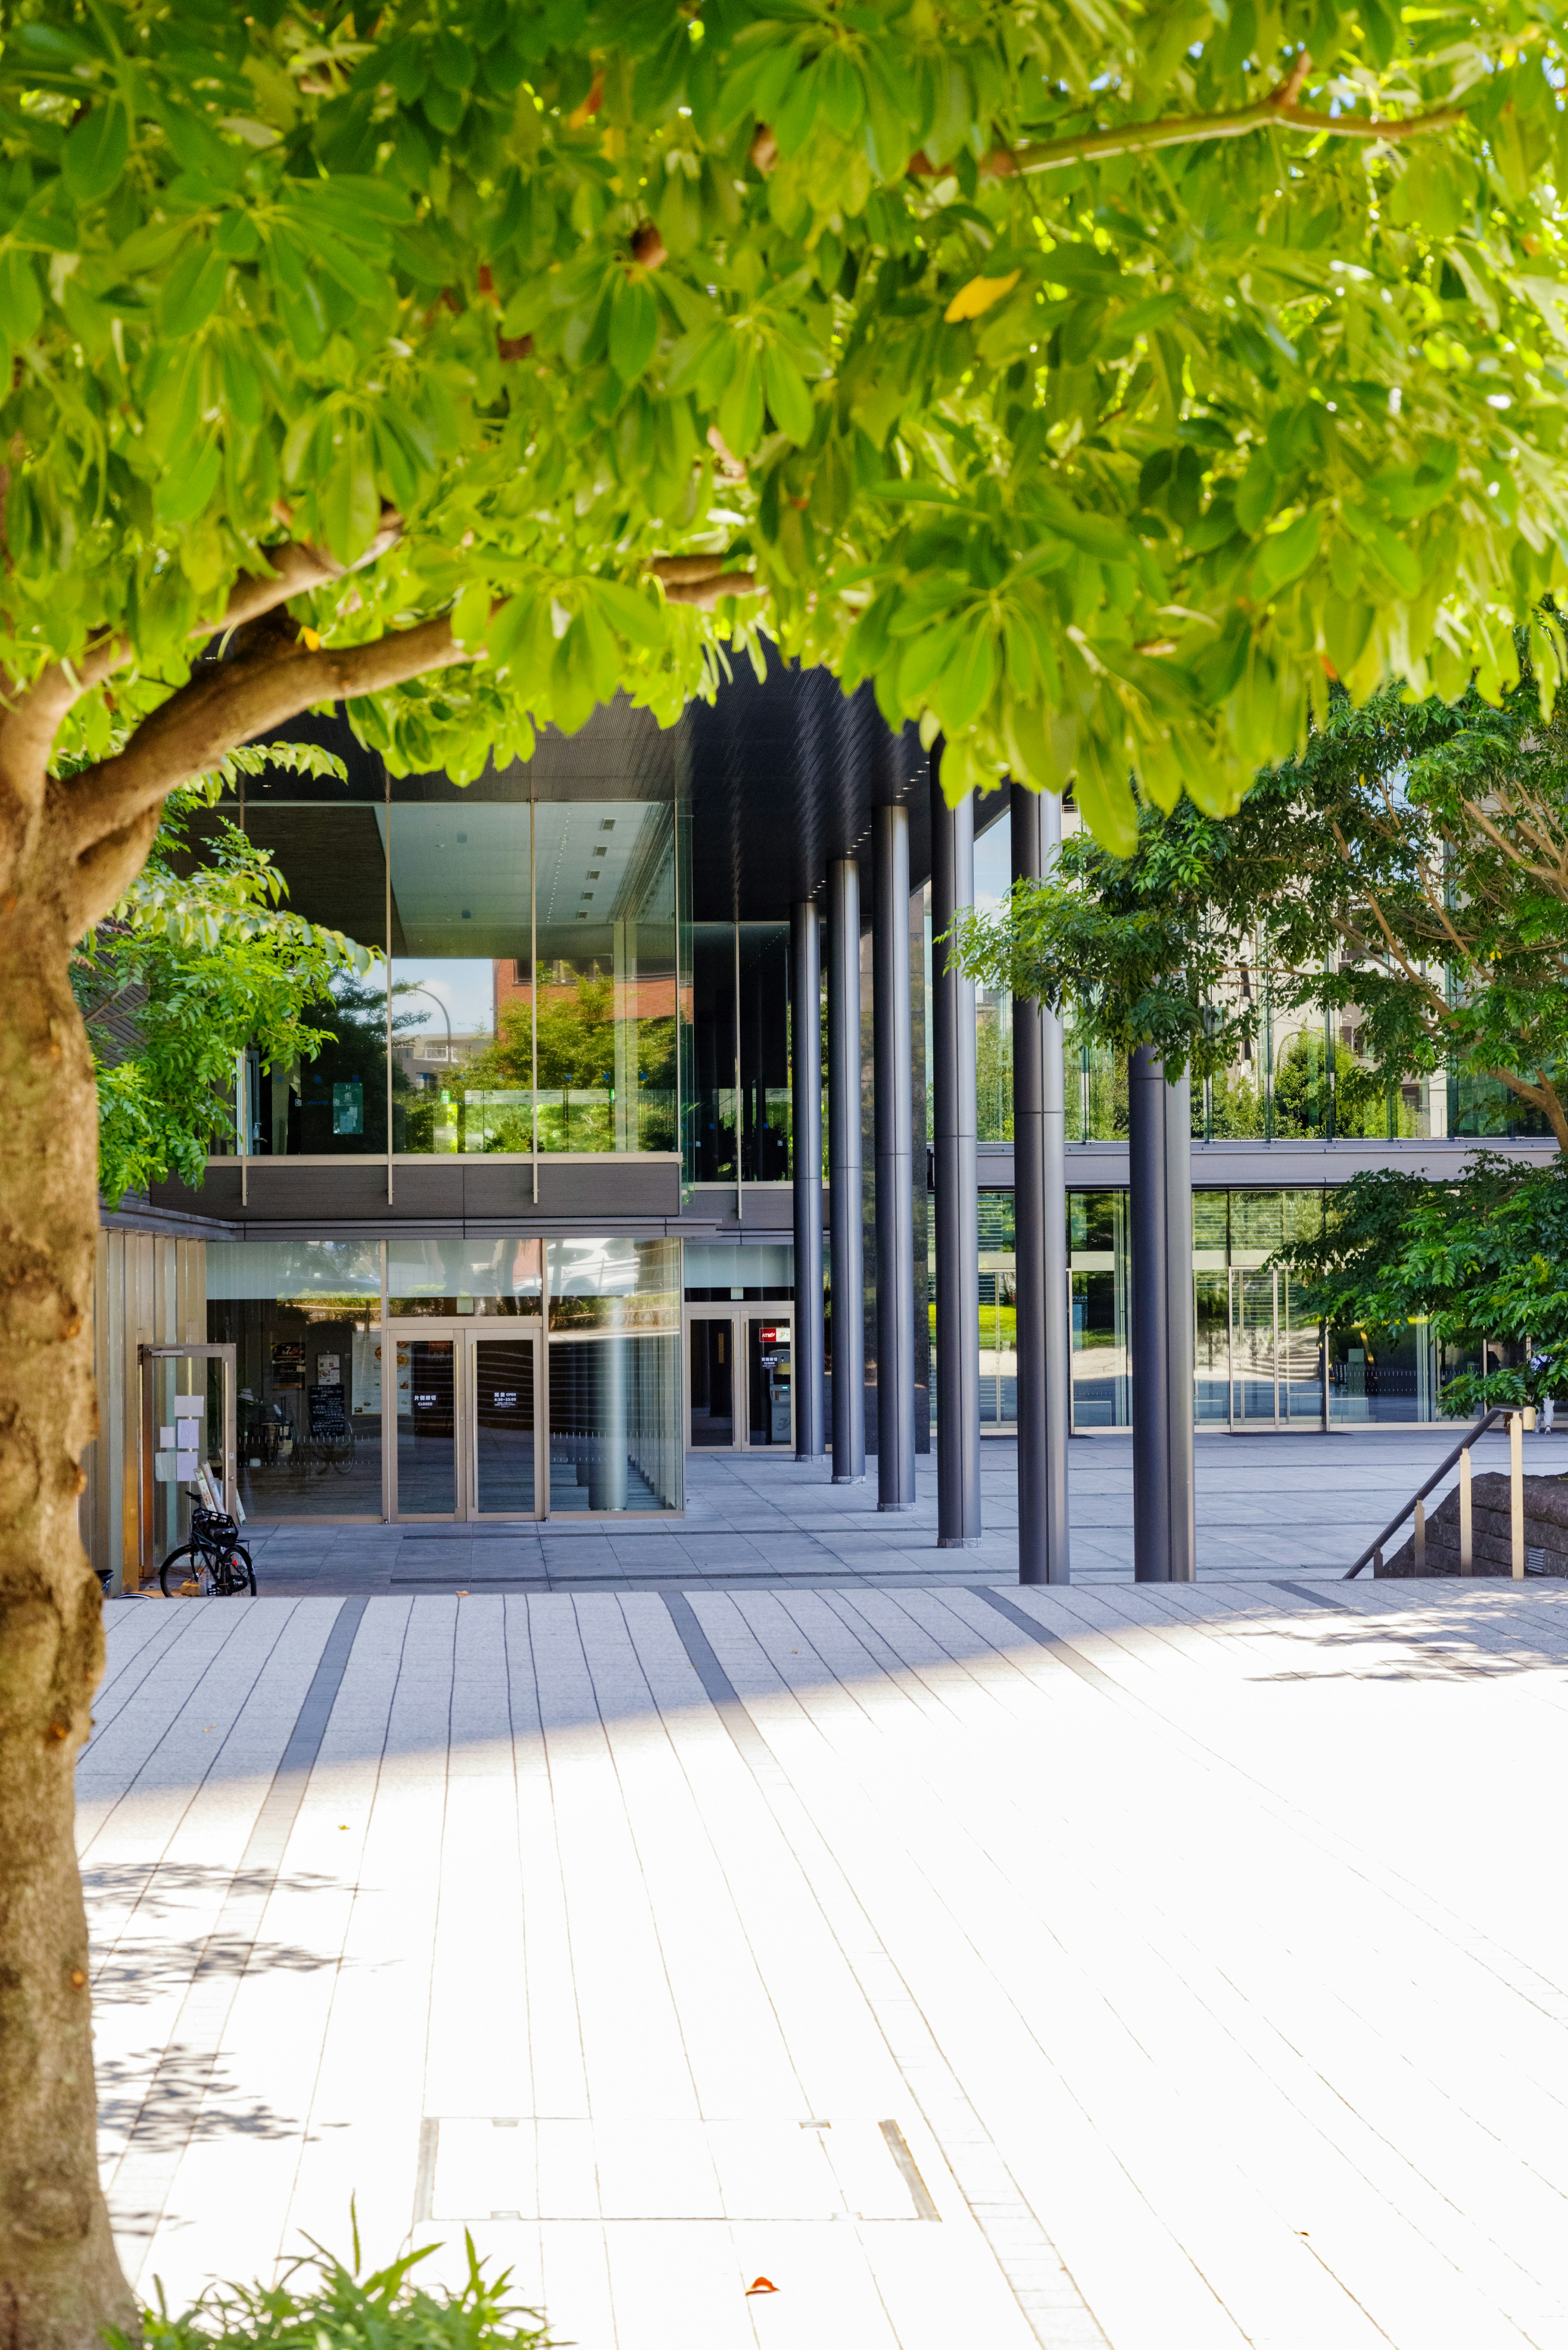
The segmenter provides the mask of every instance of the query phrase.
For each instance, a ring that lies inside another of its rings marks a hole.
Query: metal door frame
[[[749,1362],[743,1339],[738,1335],[748,1316],[788,1326],[791,1358],[791,1430],[788,1450],[793,1453],[795,1441],[797,1398],[794,1300],[784,1299],[774,1304],[764,1300],[691,1303],[683,1305],[683,1397],[684,1450],[688,1454],[698,1449],[705,1454],[753,1450],[781,1453],[787,1448],[752,1444],[750,1433]],[[732,1374],[732,1394],[739,1384],[734,1413],[735,1435],[732,1444],[692,1447],[690,1367],[691,1354],[691,1326],[696,1322],[727,1321],[731,1323],[733,1357]]]
[[[148,1375],[151,1363],[166,1360],[218,1360],[223,1367],[223,1407],[222,1459],[223,1470],[223,1507],[231,1517],[238,1517],[237,1474],[237,1345],[232,1342],[139,1344],[138,1363],[141,1413],[141,1440],[138,1498],[138,1586],[156,1570],[153,1521],[154,1457],[155,1453],[153,1379]]]
[[[392,1441],[383,1440],[386,1518],[392,1524],[533,1523],[548,1513],[547,1429],[543,1428],[545,1409],[543,1316],[412,1316],[388,1317],[383,1343],[383,1401],[387,1392],[387,1369],[390,1367]],[[535,1352],[534,1419],[535,1509],[531,1515],[479,1512],[477,1505],[477,1423],[473,1347],[486,1338],[531,1343]],[[402,1513],[399,1507],[398,1476],[397,1344],[451,1340],[453,1347],[453,1396],[454,1509],[452,1513]],[[542,1448],[546,1464],[542,1481],[540,1468]],[[383,1432],[389,1418],[383,1408]]]

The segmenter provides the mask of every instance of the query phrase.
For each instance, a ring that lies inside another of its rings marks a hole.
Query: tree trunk
[[[139,2331],[134,2301],[119,2267],[98,2174],[87,1927],[74,1843],[74,1767],[104,1657],[100,1595],[78,1534],[81,1452],[95,1430],[90,1313],[97,1221],[95,1089],[88,1043],[69,987],[70,920],[53,892],[38,892],[35,867],[0,904],[0,2350],[100,2350],[104,2326]]]

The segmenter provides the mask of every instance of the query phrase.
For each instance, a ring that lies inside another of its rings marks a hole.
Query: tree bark
[[[95,1090],[88,1047],[67,975],[74,940],[65,886],[49,887],[33,858],[0,902],[0,2350],[99,2350],[106,2325],[139,2332],[136,2305],[119,2267],[98,2174],[87,1927],[74,1843],[74,1762],[90,1727],[89,1706],[104,1659],[100,1593],[78,1534],[81,1452],[94,1432],[90,1308],[97,1222]]]

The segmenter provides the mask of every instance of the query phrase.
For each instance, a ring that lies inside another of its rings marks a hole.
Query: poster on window
[[[379,1416],[382,1410],[382,1338],[379,1330],[373,1327],[354,1332],[351,1363],[351,1409],[353,1417]],[[409,1350],[406,1342],[395,1346],[397,1411],[405,1416],[411,1410]]]

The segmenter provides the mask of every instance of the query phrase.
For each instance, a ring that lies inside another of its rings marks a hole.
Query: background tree
[[[1017,889],[999,914],[969,919],[959,932],[965,965],[986,982],[1070,1004],[1100,1039],[1123,1055],[1140,1042],[1217,1081],[1260,1036],[1266,993],[1274,1014],[1355,1012],[1362,1061],[1334,1048],[1348,1131],[1361,1130],[1392,1086],[1446,1069],[1493,1081],[1541,1115],[1568,1150],[1568,734],[1561,709],[1548,722],[1528,675],[1494,709],[1472,691],[1452,706],[1386,689],[1359,708],[1335,694],[1301,754],[1262,775],[1233,817],[1214,820],[1188,802],[1168,816],[1145,811],[1135,856],[1119,860],[1084,831],[1064,844],[1056,875],[1037,889]],[[1292,1100],[1310,1087],[1312,1039],[1280,1081]]]
[[[97,1590],[75,1542],[79,1458],[93,1428],[87,1329],[95,1208],[92,1065],[67,975],[76,942],[125,897],[171,791],[306,708],[337,700],[390,763],[472,776],[622,687],[666,717],[712,677],[722,638],[754,642],[755,593],[783,649],[875,683],[885,712],[945,732],[948,788],[1011,772],[1076,792],[1107,842],[1135,845],[1136,799],[1231,807],[1256,765],[1289,753],[1324,660],[1361,694],[1388,668],[1444,693],[1503,691],[1514,640],[1562,570],[1564,527],[1562,51],[1554,19],[1488,0],[1459,20],[1333,0],[1156,0],[1140,13],[1085,0],[689,1],[398,0],[363,22],[338,4],[27,0],[0,49],[0,436],[6,452],[0,600],[0,2275],[16,2348],[87,2343],[128,2309],[93,2172],[84,1929],[70,1845],[69,1774],[100,1659]]]
[[[84,939],[72,965],[72,983],[87,1028],[97,1080],[99,1187],[109,1207],[174,1172],[193,1188],[202,1185],[212,1144],[221,1133],[233,1133],[236,1057],[254,1047],[264,1069],[314,1059],[334,1033],[306,1015],[330,996],[338,974],[365,975],[377,956],[337,931],[306,922],[282,907],[286,886],[264,850],[226,820],[192,849],[191,821],[213,795],[204,788],[169,801],[146,867],[112,914]],[[273,764],[323,773],[342,764],[311,746],[286,745],[238,756],[251,773]]]
[[[1403,1337],[1412,1321],[1425,1320],[1437,1342],[1473,1357],[1477,1367],[1451,1376],[1441,1392],[1447,1412],[1468,1415],[1499,1405],[1537,1404],[1568,1388],[1568,1170],[1561,1157],[1543,1168],[1528,1168],[1481,1151],[1457,1182],[1440,1183],[1397,1172],[1362,1173],[1336,1192],[1321,1236],[1289,1243],[1279,1255],[1302,1284],[1298,1305],[1303,1318],[1324,1318],[1341,1337]]]

